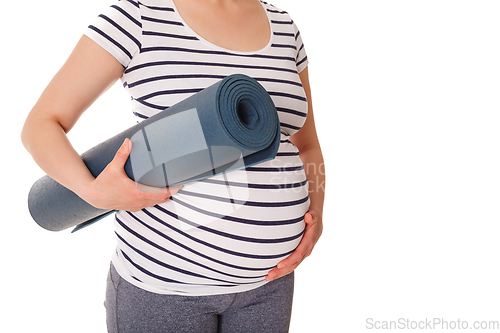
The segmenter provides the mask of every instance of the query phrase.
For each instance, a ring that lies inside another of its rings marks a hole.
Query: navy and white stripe
[[[278,110],[282,132],[278,154],[274,160],[233,172],[186,185],[166,203],[134,212],[119,211],[116,215],[115,228],[117,247],[113,262],[122,277],[138,287],[161,294],[204,295],[246,291],[263,285],[268,271],[294,251],[304,232],[303,216],[309,207],[308,184],[298,151],[288,138],[303,126],[307,113],[307,100],[298,74],[307,66],[308,61],[299,31],[288,13],[265,2],[261,2],[268,15],[271,31],[271,39],[266,47],[256,52],[241,52],[228,50],[212,44],[191,30],[178,13],[172,0],[123,0],[112,6],[89,26],[85,33],[114,56],[124,66],[123,85],[132,97],[132,110],[139,122],[169,107],[231,74],[240,73],[253,77],[268,91]]]

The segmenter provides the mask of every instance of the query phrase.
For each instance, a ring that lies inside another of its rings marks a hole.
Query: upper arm
[[[299,75],[301,80],[301,82],[305,91],[308,103],[308,113],[304,124],[301,129],[290,137],[291,142],[300,150],[298,151],[303,151],[314,148],[319,148],[320,146],[316,131],[314,119],[312,103],[311,90],[309,82],[308,71],[308,67],[307,67],[301,71]]]
[[[71,129],[83,113],[96,99],[119,79],[123,73],[124,69],[117,59],[87,36],[83,35],[67,60],[50,82],[29,114],[26,122],[49,119],[58,123],[66,133]]]

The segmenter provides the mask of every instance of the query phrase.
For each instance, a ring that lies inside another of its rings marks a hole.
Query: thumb
[[[304,221],[308,224],[316,222],[317,218],[317,214],[314,210],[310,210],[312,211],[309,211],[305,214]]]
[[[119,169],[123,169],[124,166],[126,161],[127,160],[131,150],[132,143],[130,139],[126,138],[123,143],[118,150],[113,159],[111,163],[115,164],[115,166],[121,168]]]

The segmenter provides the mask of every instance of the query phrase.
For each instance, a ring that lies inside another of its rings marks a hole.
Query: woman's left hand
[[[304,219],[306,226],[302,239],[295,251],[290,256],[278,263],[277,267],[271,270],[266,277],[266,281],[271,281],[291,273],[305,258],[309,256],[322,233],[323,226],[321,217],[315,210],[311,210],[305,214]]]

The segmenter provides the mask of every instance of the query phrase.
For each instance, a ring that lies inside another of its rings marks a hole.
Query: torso
[[[108,13],[109,19],[119,21],[129,34],[124,35],[104,18],[99,23],[110,38],[121,43],[115,54],[126,48],[130,51],[122,55],[124,60],[130,58],[121,79],[125,88],[132,98],[132,108],[139,121],[162,111],[231,74],[245,74],[254,78],[268,91],[277,108],[281,127],[280,147],[276,159],[252,167],[188,184],[167,202],[135,213],[119,211],[116,216],[115,230],[118,246],[113,261],[118,272],[127,281],[143,289],[158,293],[188,295],[206,295],[250,290],[264,284],[268,271],[293,252],[299,243],[305,226],[303,217],[309,207],[308,184],[298,150],[289,139],[304,123],[307,113],[307,101],[298,72],[307,64],[299,33],[288,14],[273,6],[254,0],[243,1],[244,5],[255,6],[245,17],[237,16],[231,19],[242,19],[239,28],[219,36],[216,32],[226,28],[229,22],[222,22],[200,8],[188,8],[184,0],[144,0],[140,2],[122,0],[119,8]],[[258,38],[246,38],[244,34],[255,34]],[[102,43],[116,44],[103,37]],[[200,22],[196,15],[201,15],[206,18]],[[181,13],[176,11],[175,5],[180,6]],[[242,39],[240,44],[231,41]]]

